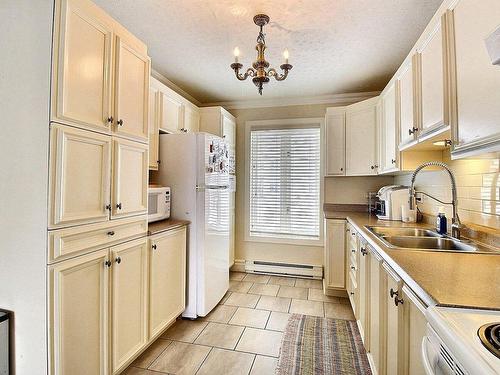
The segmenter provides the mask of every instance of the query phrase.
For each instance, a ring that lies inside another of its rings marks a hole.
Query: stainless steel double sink
[[[395,248],[418,250],[445,251],[465,252],[492,251],[488,249],[480,249],[474,244],[438,234],[438,233],[428,229],[408,227],[395,227],[373,226],[367,226],[367,228],[384,242],[388,247]]]

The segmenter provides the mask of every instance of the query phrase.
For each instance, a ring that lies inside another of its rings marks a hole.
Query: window
[[[250,217],[249,222],[249,233],[250,237],[287,238],[309,240],[320,240],[320,128],[318,123],[315,127],[293,127],[274,129],[255,126],[250,129],[249,202]]]

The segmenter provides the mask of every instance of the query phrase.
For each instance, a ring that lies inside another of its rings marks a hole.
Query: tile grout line
[[[205,363],[211,352],[213,351],[214,347],[211,347],[210,351],[207,354],[195,372],[195,375],[197,374]]]
[[[153,363],[170,347],[174,341],[173,340],[163,339],[162,339],[160,335],[156,341],[155,339],[155,343],[159,341],[158,340],[166,340],[170,341],[170,343],[149,363],[145,369],[149,371],[149,367],[152,366]],[[138,357],[138,358],[144,354],[145,352]],[[155,344],[153,342],[153,344],[151,346]],[[149,348],[145,350],[147,351]],[[136,367],[138,366],[133,366]]]

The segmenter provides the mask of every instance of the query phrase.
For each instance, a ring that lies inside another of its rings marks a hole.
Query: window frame
[[[324,197],[324,148],[323,144],[324,134],[324,118],[295,118],[291,119],[264,120],[254,121],[245,121],[245,208],[244,223],[245,227],[244,242],[274,243],[279,244],[317,246],[321,247],[324,246],[324,226],[322,220],[322,216]],[[320,192],[318,212],[319,216],[319,239],[304,239],[287,237],[269,236],[257,236],[251,235],[250,228],[250,175],[251,133],[252,129],[280,129],[303,128],[309,127],[315,127],[320,129]]]

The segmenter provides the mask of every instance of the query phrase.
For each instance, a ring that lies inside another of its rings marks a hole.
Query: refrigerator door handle
[[[225,185],[197,185],[196,188],[197,191],[214,190],[225,190],[229,188],[229,186]]]

